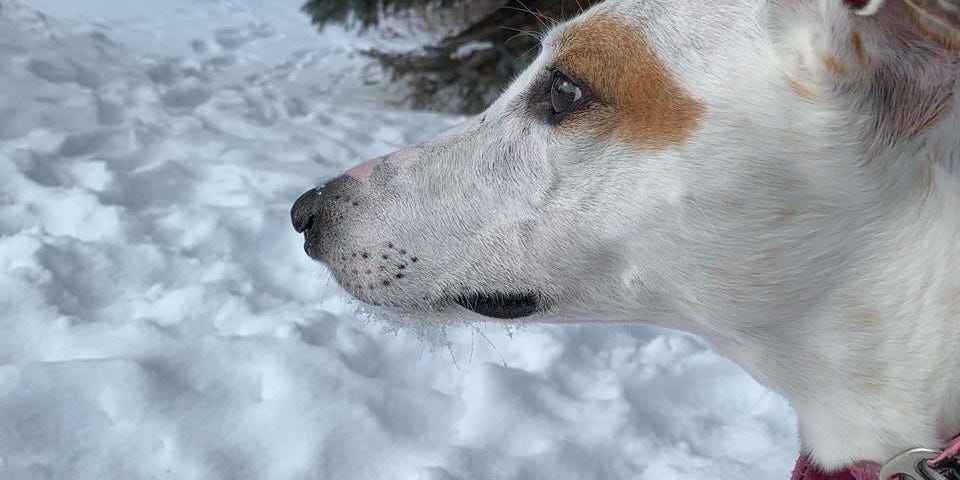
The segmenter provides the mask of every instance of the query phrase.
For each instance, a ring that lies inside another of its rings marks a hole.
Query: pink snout
[[[346,172],[345,175],[363,183],[367,182],[372,172],[379,166],[385,163],[397,168],[397,173],[402,173],[407,167],[415,162],[419,158],[418,149],[414,146],[409,146],[388,155],[369,160],[353,167]]]
[[[342,175],[304,193],[295,202],[291,209],[291,220],[295,230],[304,235],[304,247],[307,254],[312,258],[325,262],[342,231],[344,219],[364,208],[365,202],[363,196],[368,189],[357,188],[367,183],[380,166],[389,166],[386,180],[400,174],[419,158],[419,150],[415,147],[407,147],[389,155],[362,163],[350,169]],[[381,181],[379,172],[377,182]]]

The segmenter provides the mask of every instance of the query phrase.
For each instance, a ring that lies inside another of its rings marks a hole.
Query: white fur
[[[797,410],[804,444],[825,468],[862,460],[884,461],[908,447],[936,446],[960,431],[960,262],[960,190],[956,106],[934,126],[914,136],[902,134],[902,124],[924,116],[937,98],[956,92],[957,58],[912,35],[898,10],[860,18],[833,0],[610,0],[546,35],[541,55],[486,112],[416,149],[416,160],[399,172],[363,184],[366,212],[349,218],[328,264],[342,283],[358,283],[357,264],[348,254],[366,249],[377,256],[389,241],[417,254],[422,261],[407,268],[405,278],[381,289],[349,289],[361,299],[406,311],[450,307],[444,300],[459,292],[539,290],[551,301],[551,310],[530,321],[650,322],[699,334],[769,387],[785,396]],[[526,106],[528,91],[555,57],[557,32],[599,14],[613,15],[641,31],[676,80],[707,108],[694,134],[680,145],[656,149],[560,130],[532,117]],[[846,43],[852,31],[859,32],[874,63],[870,70],[850,67],[847,78],[832,78],[821,60],[830,55],[849,65],[853,59]],[[817,98],[801,98],[787,86],[788,76]]]

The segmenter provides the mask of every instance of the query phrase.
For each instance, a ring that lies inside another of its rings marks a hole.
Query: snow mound
[[[334,29],[318,36],[298,11],[298,0],[3,1],[0,15],[0,312],[0,479],[423,479],[699,479],[786,478],[796,448],[794,418],[786,404],[691,337],[637,326],[531,326],[511,331],[496,325],[450,326],[443,334],[449,345],[434,349],[406,331],[385,334],[379,325],[356,318],[354,305],[321,268],[307,260],[286,216],[291,202],[308,185],[343,170],[348,165],[432,135],[456,122],[456,118],[381,109],[349,36]]]

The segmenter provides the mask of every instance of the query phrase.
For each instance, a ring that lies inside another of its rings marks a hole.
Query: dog
[[[763,384],[784,396],[796,411],[805,454],[813,468],[834,471],[869,462],[880,465],[913,447],[941,448],[960,431],[960,119],[957,106],[960,42],[951,34],[949,1],[852,2],[859,12],[837,0],[608,0],[545,32],[538,57],[487,110],[431,140],[361,164],[297,199],[291,212],[296,231],[304,233],[306,254],[325,265],[344,289],[364,303],[408,314],[538,321],[645,322],[698,334]]]

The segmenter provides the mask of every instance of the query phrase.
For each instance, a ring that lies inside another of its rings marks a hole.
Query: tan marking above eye
[[[611,135],[648,148],[662,148],[683,143],[695,132],[706,109],[704,104],[695,99],[678,83],[638,29],[608,15],[601,14],[569,26],[560,34],[555,66],[573,75],[588,86],[599,101],[590,108],[566,119],[559,128],[585,128],[603,135]]]

